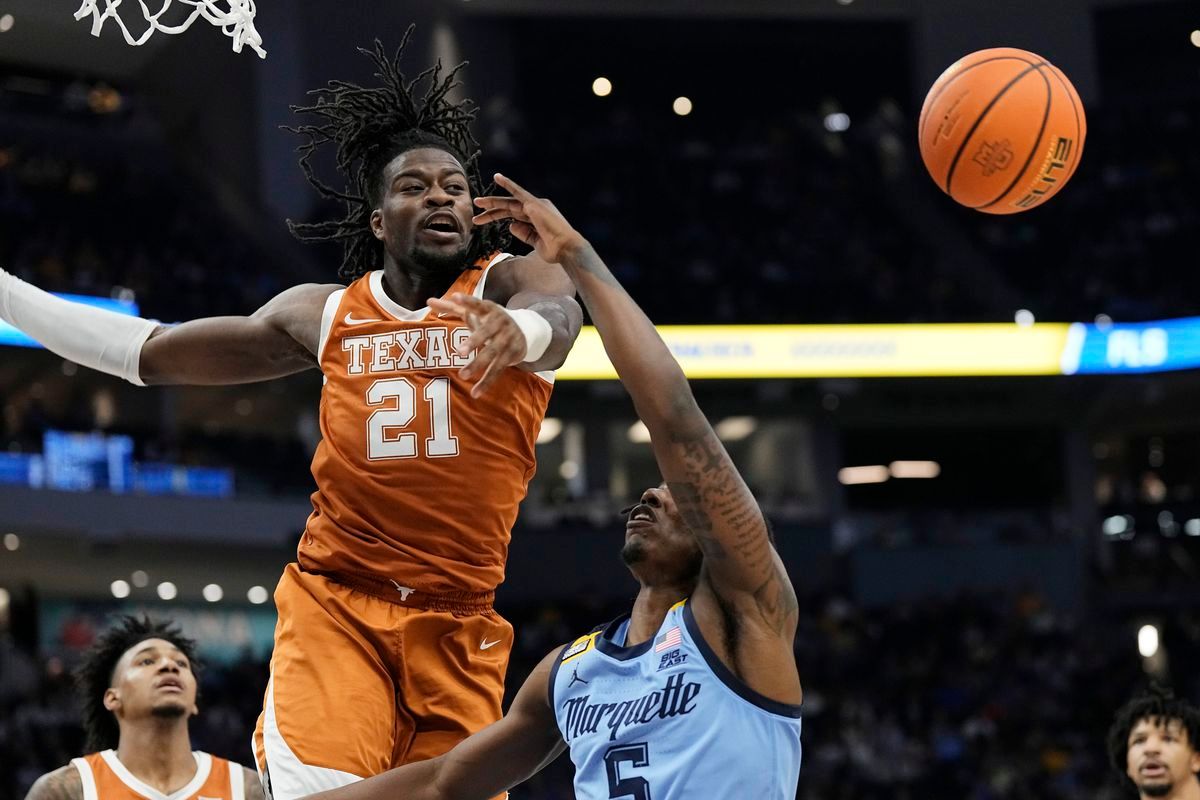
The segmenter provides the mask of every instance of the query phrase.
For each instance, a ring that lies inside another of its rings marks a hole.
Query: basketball
[[[944,192],[964,206],[989,214],[1009,214],[1025,211],[1045,203],[1067,184],[1080,162],[1086,135],[1085,111],[1075,88],[1063,72],[1038,54],[1014,48],[993,48],[971,53],[950,66],[933,84],[922,107],[918,125],[921,158],[933,179]]]

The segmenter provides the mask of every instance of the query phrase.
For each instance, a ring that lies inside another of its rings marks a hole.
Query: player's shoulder
[[[574,286],[560,265],[544,261],[535,252],[524,255],[513,255],[505,253],[496,253],[488,262],[490,267],[484,293],[484,298],[503,305],[515,294],[528,291],[550,294],[574,295]]]
[[[69,764],[41,776],[33,785],[26,796],[26,800],[83,800],[83,785],[81,776],[73,764]]]

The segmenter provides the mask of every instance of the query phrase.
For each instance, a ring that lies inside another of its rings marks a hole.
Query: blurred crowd
[[[1112,615],[1081,620],[1050,608],[1034,593],[1010,595],[963,595],[867,609],[836,595],[804,596],[795,650],[805,691],[802,765],[798,800],[1115,800],[1126,796],[1105,760],[1104,735],[1118,706],[1147,682],[1132,633]],[[79,637],[40,657],[17,648],[11,639],[0,638],[0,800],[17,799],[39,774],[66,763],[81,747],[78,708],[67,673],[87,637]],[[266,664],[247,659],[229,667],[210,667],[202,673],[202,713],[192,726],[194,746],[250,764],[249,738],[266,683]],[[628,606],[569,601],[500,609],[514,623],[517,634],[507,683],[509,698],[545,653],[626,610]],[[1200,656],[1200,617],[1182,615],[1163,631],[1179,693],[1197,699],[1200,681],[1186,666]],[[565,757],[512,794],[518,800],[570,800],[571,765]]]

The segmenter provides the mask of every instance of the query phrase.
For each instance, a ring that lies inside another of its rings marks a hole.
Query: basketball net
[[[156,13],[152,13],[144,0],[138,0],[148,27],[139,37],[135,37],[129,30],[117,12],[123,0],[83,0],[83,4],[74,16],[77,21],[91,14],[92,18],[91,34],[98,37],[106,21],[111,18],[115,21],[129,45],[138,46],[143,45],[156,30],[165,34],[180,34],[200,17],[221,28],[225,34],[233,39],[233,51],[240,54],[244,45],[248,45],[262,58],[266,57],[261,38],[254,25],[255,7],[253,0],[177,0],[194,8],[181,24],[170,26],[159,21],[170,8],[173,0],[163,0],[162,8]],[[229,6],[228,12],[217,5],[219,1]],[[104,6],[103,12],[99,7],[102,2]]]

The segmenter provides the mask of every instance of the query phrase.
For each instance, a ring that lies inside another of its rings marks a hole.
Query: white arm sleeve
[[[57,355],[81,365],[119,377],[139,386],[144,386],[139,374],[141,348],[159,324],[140,318],[127,316],[58,298],[31,285],[0,269],[0,318],[32,338]]]

